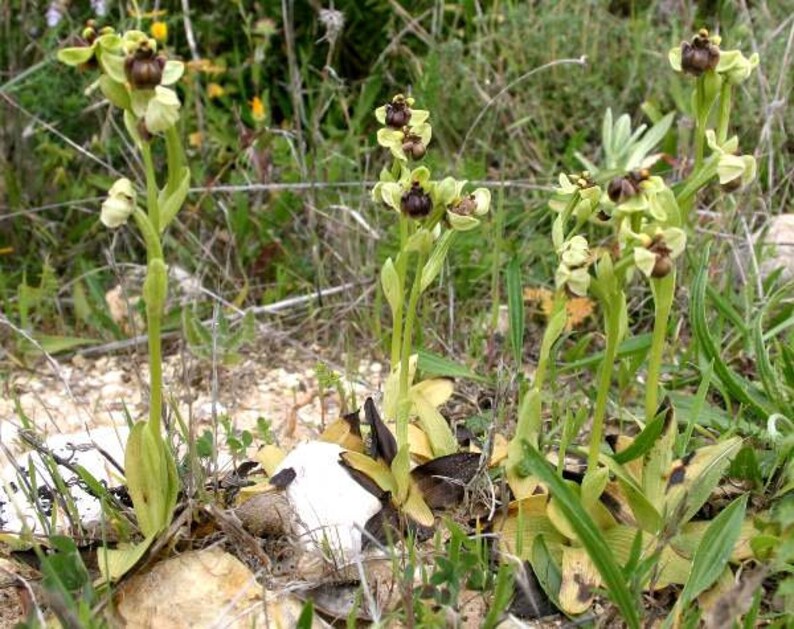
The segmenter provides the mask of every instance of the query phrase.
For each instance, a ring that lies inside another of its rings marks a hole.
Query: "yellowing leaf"
[[[155,538],[154,536],[150,536],[138,544],[111,549],[104,547],[98,548],[98,562],[103,582],[114,582],[123,576],[133,568],[143,556]]]
[[[412,483],[408,493],[407,499],[402,506],[402,510],[417,523],[426,527],[431,527],[434,523],[434,515],[426,503],[420,490]]]
[[[383,490],[389,492],[394,496],[397,492],[397,487],[390,468],[382,460],[376,460],[357,452],[349,451],[344,452],[340,455],[347,465],[356,470],[364,474],[371,479]]]
[[[335,443],[348,450],[359,452],[364,452],[364,443],[360,436],[353,432],[350,423],[342,419],[338,419],[327,426],[324,432],[320,435],[319,440],[324,442]]]
[[[257,452],[254,458],[260,463],[268,476],[268,477],[273,476],[279,465],[286,455],[283,450],[276,446],[271,444],[267,444]]]
[[[426,433],[414,424],[408,424],[408,441],[411,455],[419,459],[423,462],[434,458],[432,447]]]
[[[454,382],[448,378],[432,378],[434,379],[423,380],[412,387],[412,392],[421,395],[431,404],[436,408],[447,402],[454,392]]]
[[[559,595],[559,600],[561,608],[565,613],[575,615],[587,611],[593,602],[594,590],[599,584],[600,580],[598,572],[583,548],[564,546],[562,550],[562,567],[561,571],[562,579]]]
[[[456,452],[458,448],[458,444],[447,421],[432,403],[422,394],[412,389],[410,393],[411,400],[415,407],[418,419],[430,442],[435,456],[442,456]]]

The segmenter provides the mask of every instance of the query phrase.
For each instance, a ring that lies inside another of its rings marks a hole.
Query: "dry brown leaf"
[[[593,301],[586,297],[575,297],[567,300],[566,305],[567,319],[566,330],[569,331],[583,323],[594,312],[594,305]],[[544,288],[539,288],[525,287],[523,293],[524,301],[533,302],[538,304],[543,315],[547,319],[551,316],[554,305],[554,295],[552,291]]]

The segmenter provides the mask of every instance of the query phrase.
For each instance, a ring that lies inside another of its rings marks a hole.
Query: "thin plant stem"
[[[401,353],[397,426],[397,443],[399,448],[408,443],[408,414],[410,410],[409,389],[410,384],[409,380],[410,374],[409,366],[412,347],[413,329],[417,314],[418,301],[421,293],[421,276],[427,255],[421,251],[417,257],[416,271],[406,312]]]
[[[696,121],[695,140],[694,149],[695,154],[694,171],[699,171],[703,160],[706,128],[708,112],[701,111],[705,108],[705,78],[701,75],[696,82],[696,110],[695,115]]]
[[[391,368],[394,369],[400,362],[401,357],[403,313],[404,309],[403,298],[401,298],[395,310],[392,325],[391,354]],[[407,242],[409,226],[407,217],[400,215],[400,252],[395,265],[399,281],[399,295],[404,295],[406,275],[407,271],[407,252],[405,252],[405,246]]]
[[[162,358],[161,335],[162,304],[158,303],[146,306],[150,375],[150,395],[149,418],[151,433],[160,435],[160,421],[162,413]]]
[[[658,407],[659,391],[659,383],[663,353],[668,323],[673,300],[675,284],[675,268],[666,277],[652,280],[652,284],[655,303],[655,316],[651,347],[649,355],[648,372],[646,386],[645,413],[647,422],[654,418]]]
[[[717,135],[717,143],[721,145],[727,141],[729,122],[731,112],[732,100],[732,85],[727,79],[723,79],[720,92],[720,105],[718,114]]]
[[[620,329],[620,312],[616,304],[611,305],[603,304],[606,308],[606,345],[604,355],[599,374],[597,395],[591,433],[587,468],[588,472],[593,472],[597,468],[603,434],[603,427],[612,375],[612,371],[617,352]]]
[[[147,196],[147,209],[150,221],[156,232],[160,233],[159,209],[157,197],[158,196],[156,176],[149,143],[143,142],[141,145],[141,151],[145,169]]]

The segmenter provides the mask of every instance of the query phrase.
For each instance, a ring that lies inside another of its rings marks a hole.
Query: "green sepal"
[[[99,86],[104,96],[115,106],[125,110],[129,109],[131,105],[129,93],[124,84],[115,81],[108,75],[103,74],[99,79]]]
[[[78,66],[87,62],[94,57],[95,51],[93,47],[87,47],[73,47],[61,49],[57,51],[57,58],[60,62],[73,67]]]

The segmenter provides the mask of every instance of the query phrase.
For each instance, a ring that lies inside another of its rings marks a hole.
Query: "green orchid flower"
[[[555,189],[555,193],[549,202],[549,207],[556,212],[563,212],[569,205],[574,195],[578,194],[578,199],[573,209],[573,215],[581,222],[588,220],[598,208],[602,195],[602,189],[591,180],[589,173],[586,171],[578,175],[561,173],[558,178],[559,186]]]
[[[686,245],[686,234],[682,229],[673,227],[664,229],[659,228],[655,229],[653,235],[643,234],[646,245],[634,247],[633,254],[635,266],[648,278],[661,278],[666,276],[672,271],[673,261],[683,253]]]
[[[428,121],[430,111],[413,109],[414,99],[398,94],[387,104],[376,109],[375,116],[379,123],[386,126],[378,131],[377,138],[379,145],[389,149],[396,159],[403,161],[422,158],[432,137],[432,129]]]
[[[127,178],[120,178],[113,184],[108,193],[108,198],[102,203],[100,218],[101,222],[107,227],[111,229],[115,229],[125,224],[135,209],[137,197],[136,193],[131,181]]]
[[[648,176],[643,179],[634,182],[637,193],[618,203],[613,212],[613,216],[625,217],[639,213],[642,213],[662,223],[668,219],[667,212],[663,204],[659,200],[658,195],[667,188],[663,179],[658,176]]]
[[[557,252],[560,259],[560,263],[555,271],[555,282],[557,289],[565,289],[576,296],[585,296],[588,291],[591,279],[588,270],[588,264],[591,258],[588,241],[583,236],[577,235],[564,242]]]
[[[738,136],[733,136],[721,145],[717,142],[716,133],[710,129],[706,131],[706,142],[715,154],[719,155],[717,167],[717,174],[721,185],[726,186],[730,189],[746,186],[754,180],[756,173],[756,159],[750,155],[738,155]]]
[[[716,70],[723,78],[732,84],[739,84],[748,78],[752,72],[760,63],[760,58],[758,53],[754,53],[748,58],[743,55],[741,51],[737,50],[731,50],[729,51],[722,51],[720,57]]]
[[[89,23],[83,31],[80,39],[82,45],[60,49],[57,53],[57,58],[60,62],[70,66],[87,68],[99,66],[105,72],[105,57],[109,55],[116,55],[123,54],[122,38],[110,27],[106,27],[97,31],[92,23]]]
[[[403,169],[398,180],[386,171],[382,172],[380,182],[373,187],[372,196],[373,200],[416,219],[426,217],[434,207],[433,198],[435,194],[435,184],[430,181],[430,172],[426,167],[422,166],[411,171]]]
[[[491,194],[487,188],[478,188],[468,194],[464,194],[463,190],[468,182],[464,180],[458,181],[451,177],[446,177],[435,188],[436,203],[443,205],[446,209],[446,216],[450,226],[456,231],[468,231],[477,227],[480,223],[480,217],[484,216],[490,210]]]
[[[710,36],[707,29],[701,29],[690,42],[684,42],[679,46],[671,49],[668,54],[668,59],[671,66],[676,72],[683,72],[695,76],[701,76],[704,72],[715,70],[720,62],[721,52],[719,46],[722,39],[718,36]]]

